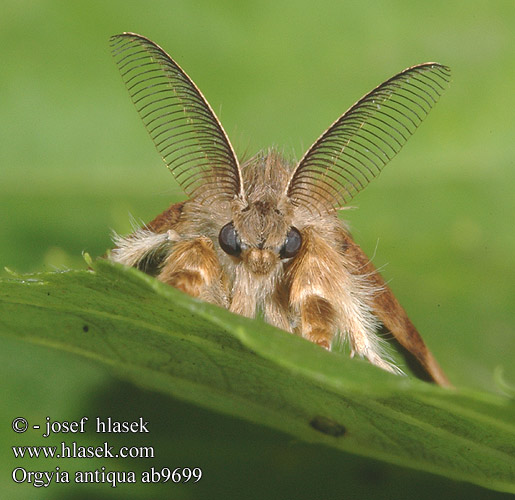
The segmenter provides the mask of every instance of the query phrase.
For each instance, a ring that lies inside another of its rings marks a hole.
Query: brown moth
[[[125,237],[115,236],[115,247],[108,257],[113,261],[136,267],[189,294],[248,317],[261,313],[267,322],[289,332],[295,333],[329,350],[341,339],[350,342],[351,352],[390,372],[403,373],[386,355],[377,331],[382,324],[406,350],[414,356],[432,379],[442,386],[451,385],[395,296],[337,216],[337,210],[343,207],[372,180],[401,148],[429,112],[449,83],[450,69],[437,63],[426,63],[408,68],[378,86],[355,103],[321,135],[296,164],[291,164],[273,150],[261,153],[241,165],[223,128],[209,104],[195,84],[171,57],[155,43],[137,34],[124,33],[111,38],[113,54],[129,93],[153,141],[166,164],[188,197],[187,201],[172,205],[148,224]]]

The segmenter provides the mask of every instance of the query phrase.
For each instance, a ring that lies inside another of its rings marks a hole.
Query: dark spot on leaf
[[[316,430],[323,433],[334,437],[338,437],[343,436],[346,432],[346,428],[342,425],[331,419],[327,417],[321,416],[315,416],[310,422],[310,426]]]
[[[88,332],[89,331],[89,327],[88,325],[84,325],[82,328],[84,332]]]

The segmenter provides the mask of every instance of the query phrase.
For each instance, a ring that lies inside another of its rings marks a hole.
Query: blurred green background
[[[154,148],[130,101],[109,52],[108,36],[125,31],[138,32],[157,42],[173,56],[199,86],[221,120],[240,158],[274,145],[287,156],[299,158],[324,129],[353,102],[388,77],[412,64],[434,60],[452,67],[453,83],[424,124],[378,179],[352,202],[359,210],[344,212],[357,240],[382,271],[455,385],[502,394],[504,381],[515,384],[515,310],[515,140],[515,4],[512,0],[456,2],[369,1],[319,2],[274,0],[255,2],[220,0],[72,2],[3,0],[0,21],[0,264],[19,272],[84,268],[83,251],[99,257],[110,245],[110,231],[129,232],[131,215],[146,222],[182,195]],[[7,481],[9,497],[68,498],[91,498],[172,495],[176,498],[290,498],[359,498],[458,497],[499,498],[504,495],[316,447],[291,442],[290,438],[122,384],[107,371],[80,359],[68,359],[44,349],[1,339],[0,357],[3,392],[1,440],[3,470],[10,472],[17,463],[10,455],[10,444],[48,444],[25,436],[13,438],[9,422],[16,416],[43,420],[46,414],[62,420],[104,414],[126,419],[143,415],[156,425],[153,438],[161,443],[158,457],[166,466],[204,466],[205,478],[195,486],[150,489],[101,487],[69,490],[59,484],[37,490]],[[48,463],[42,459],[31,464],[48,471]]]

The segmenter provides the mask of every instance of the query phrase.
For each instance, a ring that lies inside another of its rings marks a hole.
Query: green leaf
[[[147,388],[189,401],[204,407],[285,432],[304,442],[322,443],[340,450],[477,484],[500,491],[515,492],[515,403],[507,397],[467,390],[447,390],[410,378],[391,375],[363,362],[338,353],[329,353],[310,343],[258,321],[236,316],[227,311],[191,298],[137,271],[102,261],[94,263],[94,271],[75,271],[19,276],[0,282],[0,334],[74,353],[113,367],[121,376]]]

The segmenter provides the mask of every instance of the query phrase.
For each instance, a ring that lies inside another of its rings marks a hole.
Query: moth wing
[[[451,384],[431,352],[427,347],[419,333],[387,284],[358,244],[346,233],[344,237],[345,255],[353,264],[353,272],[366,276],[370,283],[377,291],[372,300],[372,307],[374,313],[402,347],[415,357],[434,382],[442,386],[449,387]]]
[[[424,63],[404,70],[383,83],[361,98],[331,125],[308,150],[300,161],[293,173],[286,190],[287,195],[295,204],[304,206],[311,212],[325,213],[344,206],[375,177],[380,173],[382,169],[399,151],[427,115],[446,88],[450,80],[450,68],[437,63]]]
[[[133,33],[125,33],[111,37],[112,52],[124,82],[142,120],[156,147],[169,169],[189,197],[203,196],[210,199],[232,200],[236,196],[243,196],[243,187],[240,168],[236,155],[222,126],[209,104],[195,84],[176,62],[158,45],[144,37]]]

